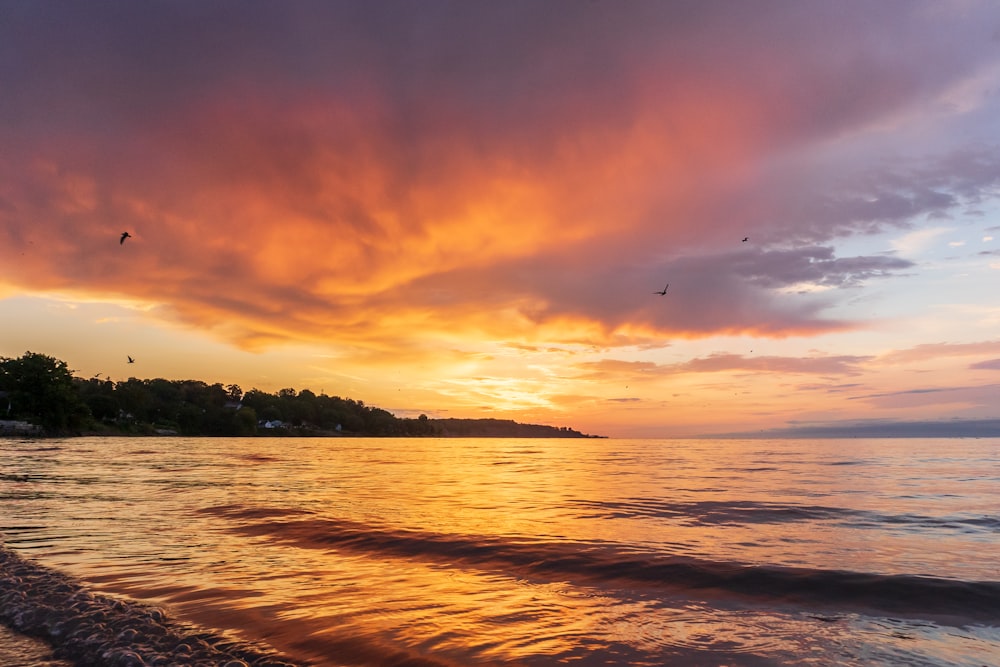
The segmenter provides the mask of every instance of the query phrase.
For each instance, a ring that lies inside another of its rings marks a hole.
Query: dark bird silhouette
[[[742,240],[742,242],[746,242],[750,239],[748,237],[744,237]]]
[[[127,355],[128,362],[129,364],[133,364],[135,361],[131,356]]]
[[[663,295],[665,295],[669,286],[669,284],[668,284],[662,289],[664,290],[660,291],[654,292],[654,294]]]
[[[124,243],[126,239],[131,237],[130,233],[126,231],[121,234],[120,241],[120,245],[124,244]]]

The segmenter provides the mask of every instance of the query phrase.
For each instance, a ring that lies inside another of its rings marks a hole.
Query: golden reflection
[[[793,656],[827,647],[853,631],[845,625],[801,614],[767,590],[690,587],[684,575],[757,565],[793,567],[801,583],[836,568],[887,575],[928,570],[982,580],[992,552],[987,541],[949,532],[945,552],[928,527],[906,528],[942,510],[955,514],[964,502],[944,495],[938,481],[891,469],[913,455],[912,445],[839,442],[836,450],[790,441],[658,441],[543,439],[119,439],[62,440],[56,453],[26,454],[38,492],[6,500],[10,520],[40,528],[23,539],[45,562],[81,576],[96,587],[161,604],[184,618],[268,642],[294,656],[320,664],[378,664],[401,652],[445,665],[583,661],[591,651],[622,664],[653,664],[642,660],[749,654]],[[935,633],[909,627],[916,639],[941,652]],[[949,476],[969,473],[958,458],[938,463]],[[900,496],[915,496],[908,514],[899,514]],[[681,569],[654,569],[666,561],[684,564]],[[897,529],[878,514],[905,520]],[[985,485],[973,493],[989,497]]]

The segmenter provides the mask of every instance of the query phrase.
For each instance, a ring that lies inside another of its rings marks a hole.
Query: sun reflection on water
[[[629,569],[655,556],[878,573],[932,573],[955,578],[996,579],[995,540],[974,523],[998,492],[973,455],[929,471],[908,467],[898,450],[810,451],[785,443],[747,443],[474,439],[438,440],[148,439],[60,440],[49,446],[8,446],[0,470],[5,543],[106,590],[163,605],[180,617],[271,644],[313,664],[382,664],[401,652],[443,664],[664,664],[707,665],[804,664],[834,650],[839,664],[861,665],[874,655],[913,665],[930,654],[946,662],[955,656],[1000,649],[994,628],[950,628],[907,622],[891,627],[857,611],[813,611],[775,599],[763,606],[751,598],[630,577]]]

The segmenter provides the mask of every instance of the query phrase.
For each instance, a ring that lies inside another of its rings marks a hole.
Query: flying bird
[[[131,364],[135,363],[135,361],[131,356],[127,355],[128,363]]]
[[[669,284],[668,284],[660,291],[654,292],[654,294],[663,295],[665,295],[669,286]]]
[[[742,242],[746,242],[750,239],[748,237],[744,237],[742,240]]]
[[[131,234],[126,231],[121,234],[120,241],[120,245],[124,244],[124,243],[127,238],[131,238]]]

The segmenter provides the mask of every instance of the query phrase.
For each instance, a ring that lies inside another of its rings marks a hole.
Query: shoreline
[[[85,431],[70,433],[20,432],[4,431],[0,430],[0,438],[24,440],[40,440],[74,438],[116,438],[120,437],[137,438],[234,438],[315,438],[414,439],[432,439],[436,438],[452,440],[475,439],[521,439],[544,440],[609,439],[609,436],[587,434],[576,436],[527,435],[512,436],[493,434],[444,434],[422,435],[375,435],[359,433],[286,430],[275,432],[261,432],[245,435],[229,435],[183,434],[175,432],[137,432]]]
[[[73,667],[73,663],[56,657],[52,646],[40,639],[23,634],[12,629],[0,622],[0,667],[24,667],[28,665],[35,667]]]
[[[160,609],[132,600],[93,593],[74,578],[25,558],[0,542],[0,623],[19,639],[14,648],[23,644],[32,655],[14,655],[0,651],[0,659],[17,658],[9,664],[42,664],[60,667],[67,665],[109,665],[125,667],[139,667],[145,665],[215,665],[223,667],[300,667],[271,648],[233,639],[209,630],[171,619]],[[25,658],[46,660],[40,663],[25,663]],[[52,649],[45,652],[43,644]]]

